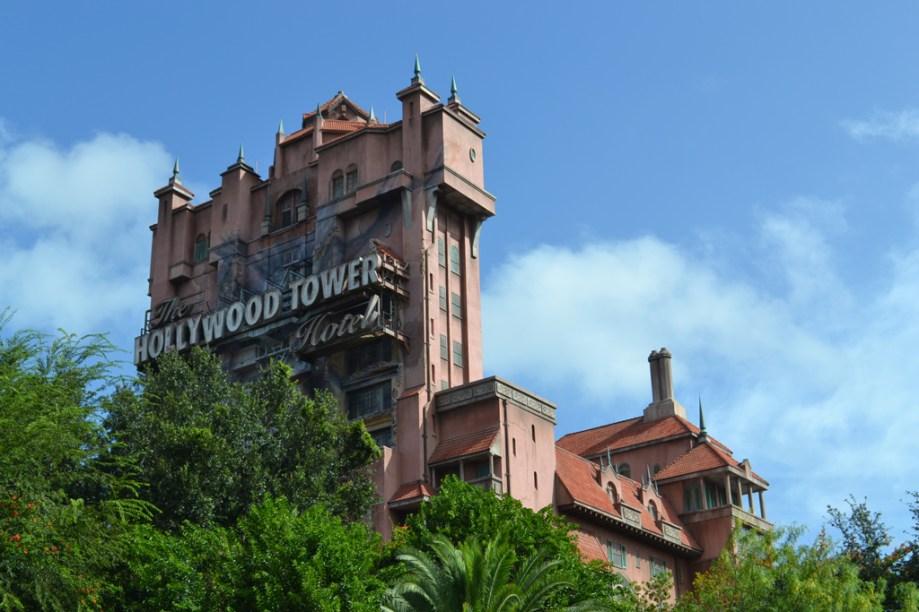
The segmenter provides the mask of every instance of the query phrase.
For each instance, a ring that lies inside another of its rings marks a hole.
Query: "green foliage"
[[[408,572],[392,589],[384,610],[398,612],[411,610],[421,612],[462,612],[468,610],[479,612],[533,612],[548,609],[555,595],[574,586],[568,574],[562,570],[560,560],[551,558],[544,552],[537,552],[519,561],[504,531],[484,547],[476,538],[470,538],[457,547],[443,535],[434,535],[429,546],[433,556],[411,548],[405,548],[398,558],[408,566]],[[595,609],[586,604],[576,609]],[[552,605],[552,609],[568,609]]]
[[[683,596],[675,608],[681,612],[714,610],[753,611],[795,610],[804,611],[845,610],[882,610],[883,593],[876,590],[872,583],[863,581],[858,577],[858,569],[845,558],[832,555],[832,547],[822,534],[813,545],[798,545],[800,530],[792,529],[763,533],[737,528],[725,549],[706,573],[697,575],[693,591]]]
[[[155,519],[157,526],[176,530],[185,520],[201,525],[232,525],[266,495],[286,497],[298,509],[322,502],[335,514],[352,521],[364,517],[374,500],[374,485],[366,468],[380,453],[362,423],[349,423],[332,396],[320,394],[314,399],[305,397],[292,380],[290,367],[275,361],[251,383],[231,383],[222,369],[219,358],[196,346],[185,356],[172,353],[159,357],[156,367],[143,372],[137,388],[122,388],[108,407],[107,425],[120,444],[120,452],[136,460],[139,478],[149,485],[142,495],[162,511]]]
[[[318,505],[301,513],[284,499],[266,499],[239,520],[235,527],[201,526],[186,523],[178,533],[170,534],[151,528],[138,529],[135,550],[128,561],[128,577],[123,608],[129,610],[276,610],[365,611],[378,610],[386,585],[374,575],[381,552],[380,538],[360,523],[345,524]]]
[[[507,533],[509,546],[518,560],[527,559],[539,554],[558,562],[558,566],[570,579],[570,585],[554,593],[553,605],[562,607],[588,601],[599,602],[607,609],[628,609],[629,603],[621,597],[628,592],[622,589],[623,580],[605,564],[597,562],[583,563],[570,525],[548,507],[537,512],[527,509],[517,500],[509,496],[500,497],[491,492],[465,483],[452,476],[445,479],[437,496],[423,503],[418,512],[408,518],[405,529],[395,534],[393,546],[397,548],[404,546],[423,551],[430,551],[436,537],[442,536],[455,545],[471,540],[485,541],[502,533]]]
[[[150,508],[135,497],[138,484],[131,478],[131,464],[111,454],[111,444],[99,419],[102,393],[111,383],[109,353],[113,347],[101,336],[76,337],[62,333],[56,337],[25,331],[6,336],[1,333],[10,316],[0,314],[0,609],[94,609],[111,599],[118,589],[109,576],[126,549],[132,523],[148,520]]]

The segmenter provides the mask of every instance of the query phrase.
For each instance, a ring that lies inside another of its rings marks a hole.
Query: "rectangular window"
[[[696,485],[695,485],[684,488],[684,512],[692,512],[701,510],[701,495],[700,488]]]
[[[464,366],[463,355],[463,348],[462,343],[455,341],[453,343],[453,361],[455,365],[460,366]]]
[[[391,359],[391,352],[389,338],[379,338],[379,339],[364,343],[348,350],[347,355],[347,365],[348,373],[352,374],[358,371]]]
[[[392,448],[394,447],[392,431],[392,428],[388,426],[386,428],[374,430],[369,433],[379,447],[381,448],[385,446]]]
[[[459,294],[451,292],[451,298],[452,316],[458,319],[462,319],[462,304],[461,299]]]
[[[333,199],[342,197],[344,194],[344,177],[340,174],[337,176],[332,178],[332,195]]]
[[[641,558],[640,554],[637,550],[634,556],[635,562],[635,567],[640,569],[641,565]]]
[[[462,270],[459,247],[455,245],[450,245],[450,266],[451,272],[458,275],[462,275]]]
[[[442,237],[438,237],[437,241],[438,253],[438,262],[441,267],[446,267],[446,258],[444,240]]]
[[[349,418],[355,419],[391,410],[392,405],[391,390],[391,384],[389,380],[377,384],[350,391],[346,395],[346,400]]]
[[[652,556],[650,560],[651,564],[651,577],[664,573],[668,571],[666,565],[664,561],[653,557]]]
[[[443,391],[444,390],[448,388],[448,383],[447,381],[442,379],[440,382],[440,387]]]
[[[447,291],[445,287],[441,286],[440,285],[439,290],[440,310],[446,313],[447,309]]]
[[[608,561],[615,567],[623,569],[627,568],[627,563],[626,550],[625,546],[610,540],[607,544]]]
[[[446,335],[440,335],[440,356],[442,360],[446,360],[449,358],[448,349],[448,341]]]
[[[194,263],[200,263],[208,259],[209,249],[209,239],[200,236],[194,244]]]

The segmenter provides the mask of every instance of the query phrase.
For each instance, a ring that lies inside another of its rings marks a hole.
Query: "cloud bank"
[[[880,139],[898,142],[919,137],[919,109],[913,108],[909,108],[899,111],[880,111],[873,114],[869,119],[861,120],[847,120],[842,122],[842,126],[849,136],[857,140],[865,140]]]
[[[865,497],[895,525],[909,523],[899,499],[919,481],[919,464],[904,459],[913,456],[919,413],[910,403],[919,393],[914,354],[919,338],[919,247],[905,244],[885,254],[884,277],[855,286],[840,275],[838,242],[847,234],[845,210],[836,203],[801,197],[760,213],[757,225],[712,249],[701,237],[681,246],[654,236],[617,240],[597,240],[576,246],[544,245],[518,254],[495,269],[482,286],[486,368],[558,403],[560,434],[638,415],[651,399],[647,357],[651,350],[666,345],[673,351],[676,395],[696,422],[698,396],[703,398],[709,432],[733,448],[738,459],[749,457],[755,470],[773,483],[767,502],[773,520],[819,525],[829,503],[838,507],[849,493]]]
[[[66,148],[44,139],[19,139],[0,121],[0,248],[4,254],[0,270],[0,307],[16,310],[13,325],[48,331],[60,328],[73,333],[113,332],[113,340],[122,343],[142,326],[150,250],[149,226],[156,214],[152,191],[166,180],[171,159],[160,144],[140,141],[128,135],[102,133]]]

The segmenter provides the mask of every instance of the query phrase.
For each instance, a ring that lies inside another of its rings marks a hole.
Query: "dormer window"
[[[617,473],[623,476],[628,477],[632,476],[631,475],[630,463],[622,463],[617,466]]]
[[[653,500],[648,502],[647,508],[652,519],[656,524],[659,520],[658,510],[654,501]]]
[[[614,485],[611,481],[607,486],[607,492],[614,506],[619,503],[617,491]]]

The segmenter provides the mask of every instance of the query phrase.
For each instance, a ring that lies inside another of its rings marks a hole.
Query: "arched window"
[[[648,504],[647,508],[651,517],[654,522],[658,522],[659,518],[658,511],[655,503],[652,499]]]
[[[336,199],[342,197],[344,194],[344,175],[341,170],[337,170],[332,174],[331,189],[331,198]]]
[[[278,200],[277,207],[277,228],[282,228],[296,223],[296,204],[300,198],[301,192],[295,189],[287,192]]]
[[[345,193],[351,193],[355,191],[358,185],[358,170],[356,165],[352,164],[347,168],[345,176]]]
[[[630,464],[626,463],[622,463],[617,466],[617,473],[623,476],[627,477],[631,476]]]
[[[403,169],[403,164],[401,160],[397,160],[392,163],[390,170],[390,172],[395,172]]]
[[[607,486],[607,492],[611,500],[614,505],[618,504],[618,495],[614,485],[611,481]]]
[[[196,239],[194,245],[194,263],[200,263],[207,260],[209,252],[209,237],[201,233]]]

